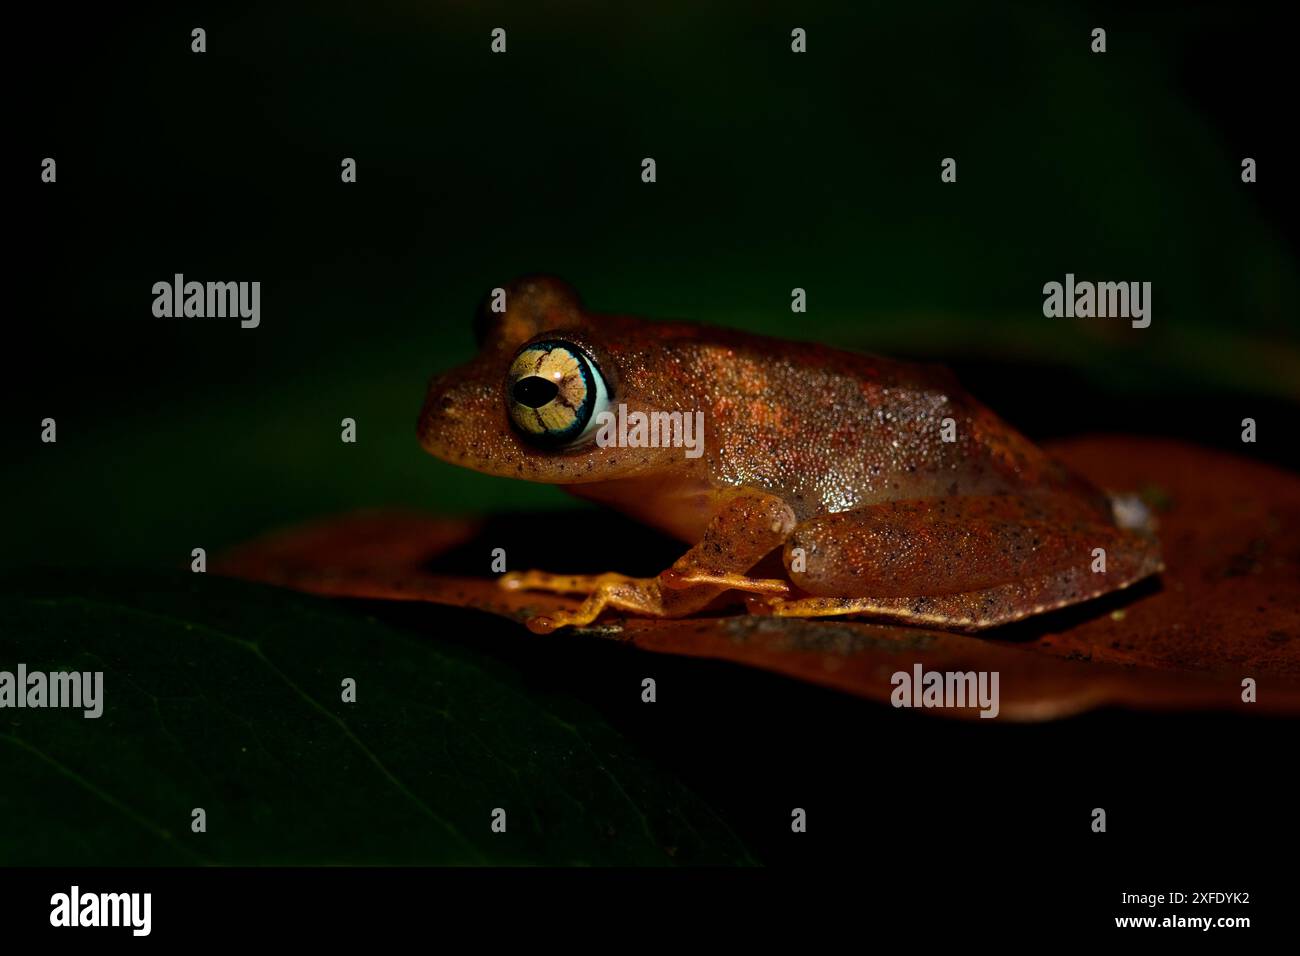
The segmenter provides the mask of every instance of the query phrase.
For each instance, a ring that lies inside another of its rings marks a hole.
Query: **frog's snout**
[[[451,389],[444,386],[440,383],[435,382],[430,385],[418,419],[417,432],[421,444],[428,448],[437,443],[446,433],[447,429],[455,425],[462,417],[462,410],[459,402]]]
[[[477,460],[500,432],[504,417],[495,369],[486,362],[476,362],[452,370],[435,377],[428,383],[417,425],[417,436],[424,449],[439,458],[461,464],[467,464],[471,458]]]

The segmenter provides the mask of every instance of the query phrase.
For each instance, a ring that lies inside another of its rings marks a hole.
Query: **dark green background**
[[[154,774],[134,799],[164,816],[190,804],[205,775],[222,782],[223,837],[201,847],[211,860],[392,861],[448,859],[437,847],[408,842],[410,820],[356,811],[372,791],[333,779],[333,750],[298,752],[290,706],[262,670],[193,641],[194,626],[265,639],[279,667],[324,699],[354,648],[386,704],[347,718],[398,766],[445,769],[440,720],[408,678],[473,672],[447,713],[489,721],[500,737],[468,764],[453,808],[476,815],[500,776],[519,765],[530,780],[557,780],[555,762],[513,763],[542,710],[602,741],[570,783],[610,814],[654,817],[655,837],[632,846],[592,833],[536,832],[511,861],[656,861],[684,818],[713,827],[684,840],[693,860],[902,860],[935,842],[971,848],[971,859],[1024,861],[1019,878],[1063,859],[1118,865],[1076,825],[1097,804],[1116,807],[1124,877],[1141,861],[1242,859],[1239,848],[1272,846],[1286,785],[1270,775],[1295,728],[1207,717],[1096,715],[1045,727],[954,727],[719,663],[636,654],[598,641],[545,643],[471,613],[340,604],[198,578],[183,571],[193,546],[215,551],[279,525],[372,504],[475,513],[578,507],[557,490],[461,472],[420,452],[413,431],[426,379],[471,354],[471,312],[489,289],[525,272],[554,272],[575,284],[593,308],[721,324],[950,363],[976,394],[1037,440],[1095,430],[1171,435],[1240,452],[1240,419],[1260,421],[1254,456],[1294,467],[1300,376],[1296,226],[1286,138],[1293,108],[1291,34],[1257,11],[1235,5],[682,4],[441,4],[165,5],[96,15],[55,8],[11,13],[13,254],[2,408],[4,565],[75,569],[7,578],[0,632],[10,650],[77,667],[106,654],[185,727],[195,762],[178,764],[153,718],[49,741],[65,761],[101,757],[104,780],[138,760]],[[128,827],[90,833],[104,809],[10,750],[10,860],[74,859],[89,846],[120,862]],[[1064,276],[1153,282],[1153,326],[1043,318],[1041,285]],[[178,271],[195,280],[261,280],[263,325],[151,318],[152,284]],[[185,680],[235,706],[289,769],[243,765],[238,719],[195,704]],[[581,521],[580,533],[636,543],[617,570],[651,570],[657,546],[605,521]],[[601,760],[646,785],[630,805],[601,801]],[[1253,777],[1247,792],[1228,774],[1206,774],[1205,746],[1224,743]],[[787,831],[790,806],[816,804],[816,839],[797,843]],[[666,691],[656,710],[638,703],[639,681],[649,669]],[[508,55],[487,52],[493,26],[508,28]],[[789,53],[791,27],[809,30],[809,54]],[[790,315],[791,287],[808,289],[809,314]],[[39,161],[58,159],[58,185],[38,183]],[[1109,53],[1090,54],[1089,30],[1108,28]],[[1260,183],[1240,183],[1243,155],[1258,159]],[[958,158],[959,183],[940,184],[942,157]],[[338,441],[343,416],[359,421],[358,444]],[[188,52],[194,25],[208,29],[208,53]],[[343,156],[358,160],[359,183],[339,183]],[[58,444],[38,441],[45,416],[58,419]],[[658,183],[640,183],[642,157],[658,160]]]
[[[942,5],[601,5],[383,4],[221,5],[94,20],[51,13],[15,35],[36,54],[18,107],[31,135],[18,142],[24,207],[23,306],[10,324],[2,490],[11,503],[3,562],[171,563],[199,544],[215,549],[283,522],[371,503],[456,511],[570,505],[561,492],[463,472],[424,456],[412,431],[426,379],[471,354],[471,312],[489,289],[527,271],[565,276],[594,308],[702,321],[948,362],[1003,415],[1038,438],[1088,429],[1166,433],[1232,447],[1243,416],[1261,419],[1258,455],[1284,459],[1300,384],[1294,227],[1279,136],[1285,120],[1281,31],[1252,11],[1222,6],[1115,7]],[[1070,270],[1081,278],[1152,281],[1154,323],[1142,332],[1114,320],[1045,320],[1040,287]],[[152,319],[152,284],[177,272],[198,280],[261,280],[263,325]],[[59,161],[57,186],[35,181],[43,155]],[[1108,27],[1109,53],[1089,53],[1089,29]],[[1241,155],[1259,160],[1260,183],[1240,183]],[[809,30],[809,54],[789,53],[789,29]],[[491,56],[488,32],[506,26],[510,52]],[[791,287],[808,289],[809,314],[790,315]],[[58,446],[39,444],[39,421],[58,419]],[[958,158],[959,183],[940,184],[939,160]],[[360,422],[356,446],[337,440],[343,416]],[[208,29],[208,53],[189,53],[189,29]],[[341,157],[358,160],[359,183],[339,182]],[[658,160],[658,183],[639,182],[641,157]]]

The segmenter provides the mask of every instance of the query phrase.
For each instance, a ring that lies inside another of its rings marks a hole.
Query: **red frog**
[[[431,381],[417,427],[422,447],[445,461],[493,475],[557,484],[576,495],[609,505],[690,545],[672,567],[652,578],[511,572],[500,585],[583,596],[574,610],[533,617],[528,626],[538,633],[592,622],[605,610],[664,617],[687,616],[725,597],[743,597],[750,612],[787,616],[854,615],[968,631],[985,629],[1113,592],[1164,570],[1157,542],[1137,517],[1040,450],[965,392],[945,369],[712,327],[586,312],[571,287],[551,277],[528,277],[507,286],[501,312],[485,306],[476,325],[481,351],[473,361]],[[660,423],[661,429],[635,428],[636,421]]]

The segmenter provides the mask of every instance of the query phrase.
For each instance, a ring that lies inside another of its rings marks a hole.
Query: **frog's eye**
[[[563,447],[580,443],[596,430],[598,413],[609,409],[609,390],[603,375],[589,355],[576,345],[558,340],[547,340],[530,344],[521,349],[512,362],[507,379],[507,401],[510,418],[524,438],[543,447]]]

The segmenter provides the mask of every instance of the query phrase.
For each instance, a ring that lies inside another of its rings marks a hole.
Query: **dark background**
[[[411,438],[425,381],[471,354],[470,315],[487,290],[525,272],[550,271],[572,281],[593,308],[702,321],[949,363],[1001,415],[1038,439],[1098,430],[1174,435],[1238,449],[1242,417],[1261,422],[1255,455],[1296,464],[1290,426],[1300,388],[1294,210],[1286,150],[1288,35],[1279,24],[1238,5],[968,7],[964,5],[833,6],[563,5],[557,10],[450,4],[217,4],[68,17],[53,7],[10,32],[19,60],[14,187],[19,194],[18,303],[7,336],[4,491],[29,505],[10,515],[8,561],[164,562],[199,539],[214,549],[282,522],[365,504],[412,504],[442,511],[571,506],[561,491],[472,474],[428,459]],[[153,319],[151,284],[179,272],[196,279],[261,280],[263,325]],[[1043,318],[1041,286],[1065,276],[1153,282],[1153,326]],[[47,414],[60,423],[57,448],[34,441]],[[487,53],[490,28],[508,27],[509,53]],[[808,29],[811,53],[789,53],[790,26]],[[791,287],[808,289],[809,314],[789,313]],[[1106,26],[1110,52],[1090,54],[1089,30]],[[37,180],[44,155],[59,161],[55,188]],[[360,443],[341,445],[338,421],[356,418]],[[1240,183],[1241,156],[1259,161],[1259,183]],[[958,184],[938,181],[942,157],[958,158]],[[208,53],[191,54],[189,30],[207,27]],[[640,183],[640,159],[657,158],[659,182]],[[341,157],[357,159],[359,182],[339,182]]]
[[[1094,431],[1170,435],[1240,452],[1240,419],[1260,422],[1250,455],[1293,468],[1300,374],[1294,185],[1284,136],[1293,112],[1293,35],[1261,10],[1240,4],[790,5],[417,4],[179,4],[75,17],[58,8],[12,11],[10,189],[16,193],[3,407],[5,565],[170,568],[282,524],[371,504],[463,512],[580,508],[557,490],[459,471],[420,452],[413,429],[426,379],[471,355],[470,315],[487,290],[523,272],[553,272],[571,281],[595,309],[693,320],[949,363],[976,395],[1036,440]],[[624,693],[647,663],[621,648],[537,644],[444,611],[370,608],[583,699],[714,805],[763,862],[845,863],[865,872],[1034,881],[1043,868],[1098,875],[1102,904],[1155,878],[1227,888],[1256,885],[1266,856],[1295,838],[1279,764],[1296,726],[1211,716],[1098,714],[1049,725],[991,728],[902,715],[778,678],[705,661],[654,659],[663,701],[650,715]],[[1153,325],[1043,318],[1041,286],[1065,276],[1153,282]],[[153,319],[151,286],[178,271],[195,280],[261,280],[263,323]],[[807,840],[770,825],[808,802],[818,807]],[[1086,826],[1091,807],[1107,806],[1112,827],[1104,845]],[[507,28],[509,54],[489,55],[489,30]],[[791,287],[808,289],[808,315],[789,314]],[[339,443],[339,419],[358,419],[359,444]],[[809,30],[809,54],[789,53],[791,27]],[[1091,27],[1107,28],[1109,53],[1089,53]],[[59,444],[39,443],[39,421],[57,418]],[[58,185],[38,182],[42,157],[58,160]],[[957,158],[958,184],[940,184],[939,161]],[[1259,161],[1259,183],[1240,182],[1241,157]],[[191,27],[207,28],[208,53],[190,53]],[[356,185],[338,181],[343,156],[358,161]],[[658,183],[640,183],[642,157],[658,160]],[[650,563],[653,542],[618,571]]]

